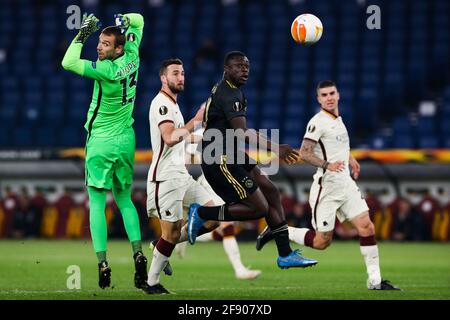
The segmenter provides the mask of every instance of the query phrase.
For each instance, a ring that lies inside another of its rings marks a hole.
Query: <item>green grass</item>
[[[254,243],[240,243],[241,255],[245,264],[263,271],[262,277],[252,281],[236,279],[220,242],[200,243],[192,247],[188,246],[185,258],[181,259],[174,255],[171,261],[174,271],[173,277],[161,276],[161,283],[175,294],[163,296],[148,296],[133,287],[133,268],[130,245],[124,241],[109,241],[108,259],[112,270],[112,289],[101,290],[97,285],[97,262],[90,241],[53,241],[31,240],[16,241],[2,240],[0,244],[0,300],[15,299],[122,299],[176,300],[253,299],[275,299],[279,300],[302,299],[330,299],[385,300],[450,299],[450,244],[414,243],[379,243],[382,275],[404,290],[400,292],[370,291],[365,288],[366,273],[358,242],[336,242],[325,251],[318,251],[308,248],[304,249],[304,255],[319,260],[319,264],[313,268],[281,270],[276,267],[276,249],[273,243],[268,244],[260,253],[254,249]],[[81,270],[81,290],[68,290],[66,284],[69,275],[66,271],[69,265],[78,265]],[[152,258],[147,249],[147,257]]]

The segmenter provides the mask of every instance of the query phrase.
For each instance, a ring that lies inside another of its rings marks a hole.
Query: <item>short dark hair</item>
[[[319,89],[330,87],[336,87],[336,86],[335,82],[334,82],[330,80],[324,80],[319,83],[317,87],[317,91],[319,91]]]
[[[246,56],[243,52],[239,51],[231,51],[226,54],[224,61],[224,65],[228,65],[230,61],[231,60],[237,57],[246,57]]]
[[[178,58],[169,58],[171,59],[167,59],[162,62],[160,67],[159,74],[160,76],[164,74],[168,66],[175,64],[178,65],[183,65],[183,62]]]
[[[109,36],[113,35],[115,39],[114,46],[114,48],[116,48],[121,45],[124,46],[126,41],[125,36],[118,27],[114,26],[109,26],[105,28],[104,28],[101,33]]]

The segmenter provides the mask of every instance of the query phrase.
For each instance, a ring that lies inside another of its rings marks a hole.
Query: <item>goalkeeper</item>
[[[137,288],[144,288],[147,284],[147,260],[142,252],[140,226],[137,212],[131,200],[135,147],[135,135],[132,125],[134,121],[132,114],[135,98],[139,64],[139,46],[142,38],[144,22],[141,14],[115,15],[116,26],[109,26],[102,30],[97,47],[98,61],[89,61],[80,58],[81,52],[88,37],[100,28],[99,20],[92,14],[83,16],[81,28],[67,50],[62,62],[63,68],[87,78],[95,80],[92,100],[88,112],[85,127],[87,133],[85,171],[85,180],[89,196],[90,214],[90,228],[94,249],[98,258],[99,286],[103,289],[111,284],[111,270],[106,259],[107,245],[107,226],[105,212],[107,191],[112,189],[114,197],[122,215],[127,234],[132,246],[135,269],[134,281]]]

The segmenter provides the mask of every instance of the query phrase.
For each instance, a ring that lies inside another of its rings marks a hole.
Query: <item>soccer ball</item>
[[[312,14],[301,14],[294,19],[291,26],[291,33],[292,37],[296,42],[301,44],[307,46],[311,45],[317,42],[321,38],[323,30],[323,26],[319,18]]]

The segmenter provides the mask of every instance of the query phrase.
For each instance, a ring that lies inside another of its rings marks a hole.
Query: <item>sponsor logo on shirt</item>
[[[344,134],[338,135],[336,136],[336,140],[343,143],[347,143],[349,140],[348,134],[346,133]]]
[[[307,129],[309,133],[313,133],[314,132],[316,128],[315,125],[310,124],[312,125],[308,126],[308,129]]]

